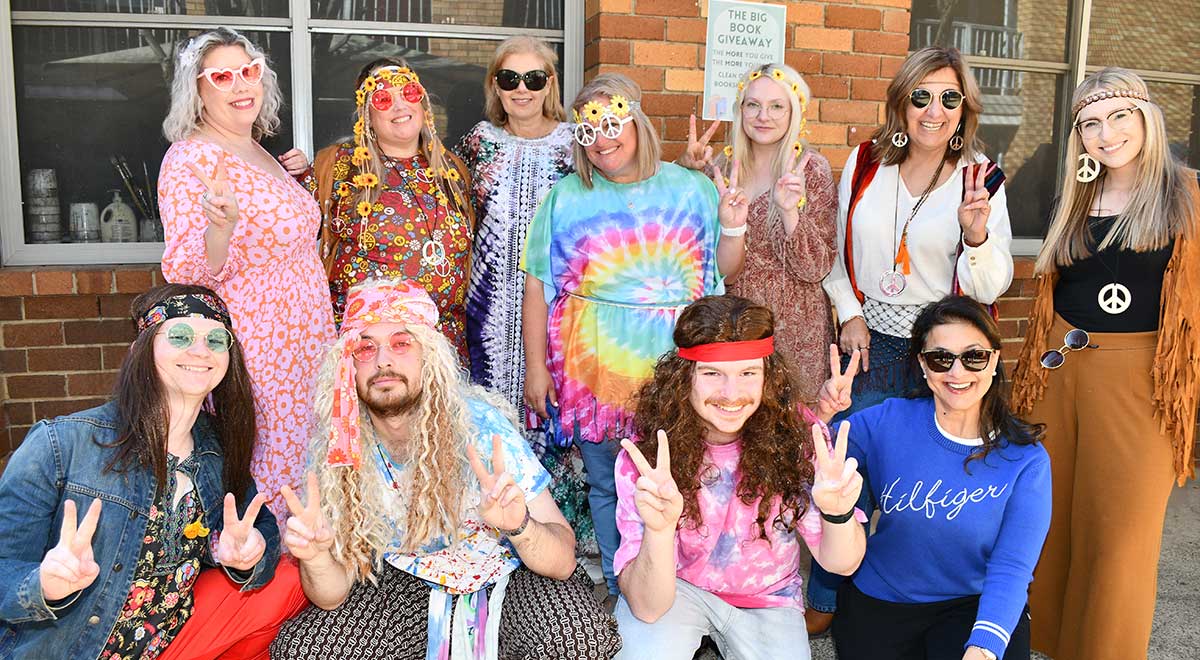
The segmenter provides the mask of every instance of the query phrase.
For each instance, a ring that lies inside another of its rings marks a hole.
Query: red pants
[[[301,588],[298,567],[290,557],[285,556],[280,559],[273,579],[261,589],[243,592],[219,569],[204,570],[194,586],[194,603],[192,615],[159,660],[199,660],[204,659],[239,660],[267,660],[269,647],[284,622],[304,609],[309,603]]]

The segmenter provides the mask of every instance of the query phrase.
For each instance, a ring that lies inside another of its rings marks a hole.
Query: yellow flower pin
[[[198,537],[203,538],[207,537],[210,533],[210,529],[205,527],[201,519],[197,519],[197,520],[185,526],[183,533],[186,539],[194,539]]]
[[[460,176],[457,169],[451,168],[446,171],[446,178],[453,182],[457,182],[460,181]]]
[[[799,83],[793,83],[791,86],[791,91],[796,95],[802,97],[800,93],[800,88]]]
[[[792,144],[792,148],[793,152],[798,155],[803,151],[803,144],[798,140]]]
[[[757,79],[761,77],[763,72],[759,71],[753,71],[749,76],[749,80],[752,81]]]
[[[745,86],[745,84],[743,81],[739,81],[737,85],[737,88],[739,92],[743,91]]]
[[[349,183],[342,181],[337,188],[337,192],[340,197],[348,197],[352,191],[351,187]]]
[[[771,77],[775,80],[784,80],[784,71],[777,69],[772,69],[771,73]]]
[[[367,92],[370,92],[375,90],[378,84],[377,79],[373,76],[369,76],[362,82],[361,88]]]
[[[611,98],[609,108],[614,115],[618,117],[624,117],[629,113],[630,105],[626,98],[620,95],[616,95]]]
[[[604,107],[598,102],[593,100],[586,103],[583,107],[583,116],[588,122],[597,123],[604,112]]]
[[[723,150],[724,155],[728,158],[732,157],[734,151],[732,145],[726,145]]]
[[[362,177],[363,186],[368,187],[373,187],[378,184],[379,179],[375,174],[369,173],[364,173],[360,176]]]
[[[366,98],[366,94],[364,90],[358,88],[355,93],[356,104],[362,106],[365,102]]]
[[[370,215],[371,211],[371,204],[366,201],[362,201],[358,203],[356,208],[357,212],[360,217],[366,217]]]

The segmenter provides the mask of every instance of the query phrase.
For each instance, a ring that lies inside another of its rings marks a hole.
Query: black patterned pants
[[[345,602],[334,610],[324,610],[312,605],[284,625],[271,648],[271,658],[277,660],[424,660],[427,640],[429,586],[418,578],[385,564],[378,574],[378,585],[363,580],[354,585]],[[511,575],[504,597],[499,632],[499,657],[503,660],[609,660],[622,646],[616,622],[594,598],[590,578],[581,566],[565,581],[544,577],[522,566]]]

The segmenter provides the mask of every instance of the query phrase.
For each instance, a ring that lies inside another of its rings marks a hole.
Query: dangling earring
[[[904,148],[908,142],[908,137],[903,131],[898,131],[892,135],[891,142],[895,148]]]
[[[949,141],[949,146],[951,150],[956,151],[961,151],[964,145],[964,141],[962,137],[957,132]]]
[[[1079,165],[1076,172],[1076,180],[1084,183],[1093,181],[1099,176],[1101,168],[1101,163],[1087,153],[1083,153],[1078,157]]]

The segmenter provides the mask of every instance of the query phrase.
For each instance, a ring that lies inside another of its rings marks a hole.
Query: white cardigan
[[[961,233],[957,212],[963,193],[963,170],[969,163],[960,157],[953,175],[933,191],[909,226],[908,241],[911,268],[904,291],[895,297],[884,296],[879,287],[881,274],[891,269],[904,224],[920,196],[912,196],[900,178],[898,165],[880,166],[864,192],[855,212],[853,244],[856,277],[860,291],[867,297],[893,305],[916,305],[934,302],[951,293],[954,271],[957,267],[960,286],[965,294],[984,304],[993,303],[1010,285],[1013,277],[1012,234],[1003,184],[992,198],[987,240],[978,247],[966,246],[956,265],[954,259]],[[823,286],[837,312],[839,324],[864,313],[852,289],[846,268],[844,248],[851,183],[861,144],[851,152],[839,183],[838,252],[832,270],[823,281]],[[976,162],[986,163],[986,158],[977,155]]]

